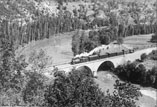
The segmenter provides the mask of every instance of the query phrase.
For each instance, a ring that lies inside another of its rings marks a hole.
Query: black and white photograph
[[[157,107],[157,0],[0,0],[0,107]]]

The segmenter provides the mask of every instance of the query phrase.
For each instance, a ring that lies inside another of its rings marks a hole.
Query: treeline
[[[93,76],[90,70],[83,68],[78,70],[74,69],[68,74],[63,71],[58,71],[57,69],[53,70],[51,75],[44,76],[47,71],[46,67],[48,63],[49,57],[45,56],[44,51],[40,51],[39,53],[34,52],[30,57],[27,63],[22,55],[15,59],[15,51],[13,47],[14,44],[9,42],[5,39],[1,40],[2,44],[0,47],[1,51],[0,70],[0,106],[27,106],[32,107],[30,106],[45,107],[74,107],[78,106],[87,107],[87,106],[92,107],[115,107],[115,105],[126,107],[130,106],[137,107],[135,102],[141,95],[139,88],[133,86],[133,85],[126,83],[121,83],[117,80],[114,86],[115,86],[115,90],[114,94],[110,94],[108,90],[106,96],[94,81]]]
[[[123,37],[135,35],[144,34],[148,34],[155,33],[156,32],[157,24],[157,23],[153,24],[148,25],[144,24],[130,25],[126,27],[125,27],[121,25],[119,25],[118,35],[122,35]]]
[[[101,44],[107,44],[116,39],[118,38],[116,37],[124,37],[133,35],[144,34],[148,34],[156,32],[157,24],[150,25],[142,24],[144,25],[139,24],[135,25],[131,25],[125,26],[121,24],[119,25],[117,25],[117,20],[111,14],[109,22],[103,19],[100,19],[96,18],[91,22],[87,22],[86,17],[84,18],[86,19],[80,19],[77,17],[72,17],[71,13],[68,11],[66,11],[62,13],[62,11],[57,15],[59,16],[52,16],[48,15],[44,16],[43,15],[39,16],[32,22],[26,23],[24,26],[22,21],[18,23],[16,22],[12,22],[8,20],[3,20],[0,24],[0,30],[1,36],[2,36],[9,40],[9,41],[16,42],[17,45],[21,45],[29,42],[33,40],[41,40],[45,38],[48,38],[58,33],[61,33],[73,31],[77,29],[82,29],[84,30],[96,28],[96,26],[99,27],[108,26],[108,29],[102,30],[94,33],[90,32],[90,40],[92,40],[92,43],[96,44],[98,43],[94,43],[99,41],[93,41],[93,37],[96,38],[101,38],[99,42]],[[81,50],[78,52],[74,52],[75,54],[78,53],[82,52],[85,50],[90,51],[88,50],[94,49],[92,48],[96,46],[92,46],[87,49]],[[99,36],[101,37],[94,37],[95,34]]]
[[[152,69],[147,70],[143,64],[138,64],[138,62],[130,63],[129,61],[127,64],[118,66],[118,67],[113,70],[113,72],[117,75],[118,75],[119,78],[125,81],[130,82],[135,84],[139,84],[143,86],[149,86],[153,87],[157,89],[157,67],[154,66]],[[148,55],[141,54],[143,55],[141,55],[141,59],[142,61],[148,58],[150,58],[152,60],[157,60],[156,58],[157,52],[157,51],[153,51]]]
[[[38,19],[31,23],[28,23],[25,25],[20,24],[15,22],[11,22],[7,20],[3,20],[0,24],[0,29],[1,35],[10,41],[15,41],[19,44],[27,43],[33,40],[40,40],[45,38],[49,38],[49,37],[54,35],[54,34],[66,32],[72,31],[76,29],[82,29],[83,24],[78,18],[74,18],[67,16],[59,16],[55,17],[45,16],[39,16]],[[19,22],[22,23],[24,22]]]

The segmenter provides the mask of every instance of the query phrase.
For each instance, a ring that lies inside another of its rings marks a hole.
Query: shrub
[[[154,50],[147,56],[151,58],[149,59],[156,60],[157,60],[157,50]]]
[[[139,97],[143,96],[142,95],[140,91],[139,91],[140,89],[129,83],[122,83],[118,81],[120,80],[116,80],[116,83],[114,85],[114,89],[115,89],[112,95],[109,93],[109,89],[107,92],[107,96],[104,98],[106,99],[105,102],[105,107],[137,107],[136,102],[136,100],[139,100]]]
[[[145,61],[143,60],[147,59],[147,57],[146,53],[143,53],[141,56],[141,61]]]
[[[154,36],[153,34],[152,37],[150,41],[154,43],[157,43],[157,32]]]

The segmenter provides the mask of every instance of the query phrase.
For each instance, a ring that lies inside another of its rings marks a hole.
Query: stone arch
[[[88,75],[93,77],[93,73],[91,69],[92,68],[90,68],[87,66],[81,66],[79,67],[75,70],[82,71]]]
[[[97,70],[98,72],[101,71],[111,70],[116,67],[114,66],[113,62],[109,61],[104,61],[106,62],[101,63]]]

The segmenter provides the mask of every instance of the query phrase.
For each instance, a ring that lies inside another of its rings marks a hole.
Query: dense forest
[[[100,3],[94,2],[95,3],[88,6],[92,8],[89,8],[83,5],[80,5],[79,9],[75,9],[71,11],[69,11],[65,5],[59,3],[57,8],[58,12],[57,14],[43,13],[47,10],[40,11],[30,4],[35,2],[25,2],[27,1],[22,2],[18,1],[14,2],[9,1],[5,3],[5,1],[4,1],[0,4],[4,5],[2,10],[6,10],[7,15],[2,12],[1,12],[3,17],[4,15],[6,18],[1,18],[0,26],[0,30],[1,36],[2,36],[10,41],[14,42],[18,45],[22,45],[29,42],[33,40],[39,40],[53,36],[58,33],[61,33],[73,31],[77,29],[83,29],[83,30],[99,28],[106,26],[109,30],[105,29],[106,30],[99,31],[95,34],[101,37],[99,39],[104,38],[104,41],[95,41],[103,44],[107,44],[121,36],[122,37],[126,37],[126,36],[142,34],[154,33],[156,26],[154,14],[154,10],[153,9],[149,9],[148,5],[147,8],[142,8],[147,4],[142,4],[129,2],[127,3],[123,3],[111,1],[107,2],[105,6],[101,5]],[[28,11],[32,14],[28,17],[27,16],[26,18],[27,14],[22,14],[25,13],[19,10],[23,9],[18,6],[16,4],[16,2],[20,4],[20,5],[23,4],[27,11]],[[124,6],[124,8],[118,11],[118,15],[117,12],[113,10],[115,9],[119,9],[120,4]],[[14,7],[14,13],[8,12]],[[90,31],[90,35],[91,41],[93,38],[92,33]],[[92,13],[93,14],[88,14],[91,13],[86,10],[94,11]],[[77,54],[84,51],[81,50],[80,51],[76,53],[73,54]],[[150,6],[155,7],[155,3]],[[95,42],[93,47],[97,46]],[[17,16],[20,15],[19,19],[15,16]],[[143,10],[144,14],[140,14]],[[38,3],[42,2],[43,1],[38,1]],[[93,48],[88,48],[90,49],[86,51],[88,51]],[[15,9],[16,10],[17,15],[16,13],[15,15]],[[15,7],[18,7],[17,10]],[[18,11],[21,13],[17,13]],[[17,18],[12,18],[15,17]],[[84,46],[79,46],[82,47]],[[85,50],[87,49],[82,49]]]

